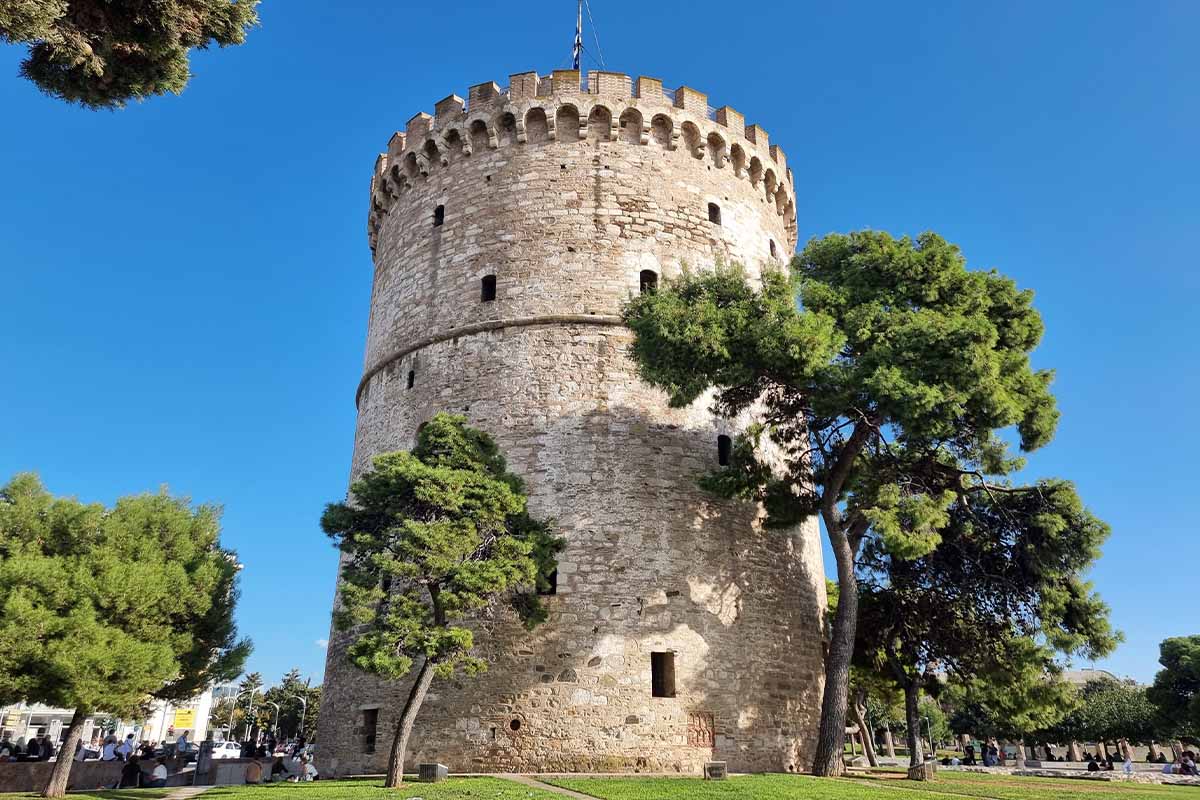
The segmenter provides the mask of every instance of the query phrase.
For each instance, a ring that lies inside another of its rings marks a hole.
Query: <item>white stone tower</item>
[[[664,90],[660,80],[607,72],[512,75],[507,90],[490,82],[471,87],[467,103],[453,94],[410,120],[375,163],[368,228],[374,259],[374,282],[352,472],[357,475],[377,453],[412,447],[419,425],[440,410],[462,413],[497,439],[513,470],[527,479],[533,513],[555,518],[565,541],[548,622],[530,635],[510,620],[497,621],[479,639],[492,668],[482,678],[436,682],[416,727],[409,761],[439,760],[455,771],[698,771],[704,760],[727,760],[730,770],[797,770],[810,758],[822,689],[822,616],[825,600],[819,533],[814,523],[787,533],[760,531],[754,505],[717,500],[696,487],[697,475],[718,466],[736,426],[714,417],[702,401],[678,411],[638,378],[629,354],[632,335],[620,322],[621,303],[661,278],[723,262],[743,263],[751,277],[782,265],[796,245],[793,178],[782,151],[731,107],[710,109],[705,95],[690,89]],[[340,775],[381,771],[407,686],[383,683],[345,664],[343,643],[335,632],[329,650],[318,746],[323,771]]]

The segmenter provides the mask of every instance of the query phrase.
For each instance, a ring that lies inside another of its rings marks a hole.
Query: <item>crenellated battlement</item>
[[[510,75],[507,88],[490,81],[469,87],[466,100],[454,93],[435,103],[432,115],[422,111],[408,120],[404,131],[393,134],[386,151],[377,159],[371,185],[369,237],[372,250],[381,220],[398,198],[437,168],[449,166],[453,161],[503,147],[596,139],[682,151],[718,169],[728,169],[733,178],[747,181],[775,206],[794,242],[796,228],[793,177],[782,148],[769,142],[768,133],[756,124],[746,124],[744,116],[729,106],[710,107],[707,95],[689,87],[665,89],[660,79],[607,71],[589,71],[585,82],[578,70],[556,70],[543,77],[532,71]]]

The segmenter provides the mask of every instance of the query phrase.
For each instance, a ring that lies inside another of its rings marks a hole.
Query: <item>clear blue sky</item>
[[[574,23],[571,0],[515,5],[268,0],[246,46],[194,55],[194,80],[183,96],[155,99],[116,113],[91,113],[47,99],[15,76],[22,48],[0,46],[0,377],[0,476],[36,469],[53,491],[99,501],[159,486],[225,507],[225,537],[246,565],[239,619],[257,647],[250,665],[272,681],[293,665],[320,678],[336,556],[316,523],[323,504],[344,494],[351,451],[371,277],[365,230],[368,180],[374,156],[411,115],[477,82],[565,66]],[[1200,5],[1192,2],[830,3],[733,4],[591,0],[609,67],[707,91],[714,105],[732,104],[785,148],[795,175],[800,238],[866,227],[911,234],[932,228],[961,245],[974,267],[997,267],[1034,290],[1049,330],[1036,362],[1055,369],[1063,420],[1057,440],[1032,461],[1031,473],[1069,476],[1115,532],[1093,576],[1129,641],[1103,666],[1144,680],[1153,677],[1160,638],[1198,632],[1195,485],[1197,363],[1200,88]]]

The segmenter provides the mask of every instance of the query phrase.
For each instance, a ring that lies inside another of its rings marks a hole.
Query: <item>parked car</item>
[[[212,755],[212,759],[222,759],[239,758],[241,754],[241,744],[231,741],[225,741],[214,744]]]

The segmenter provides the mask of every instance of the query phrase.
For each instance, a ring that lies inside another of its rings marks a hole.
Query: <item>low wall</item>
[[[208,772],[202,775],[197,775],[196,781],[197,785],[239,785],[253,782],[263,782],[268,780],[274,759],[270,758],[264,759],[239,758],[235,759],[214,759]],[[285,758],[284,763],[289,770],[288,776],[299,774],[297,762]],[[251,772],[250,765],[256,763],[262,768],[258,771],[259,780],[255,781],[249,779]]]
[[[54,762],[0,762],[0,793],[17,792],[38,792],[43,791],[49,780],[54,766]],[[73,763],[68,783],[68,790],[90,790],[114,787],[118,782],[124,763],[116,761],[86,761]]]

